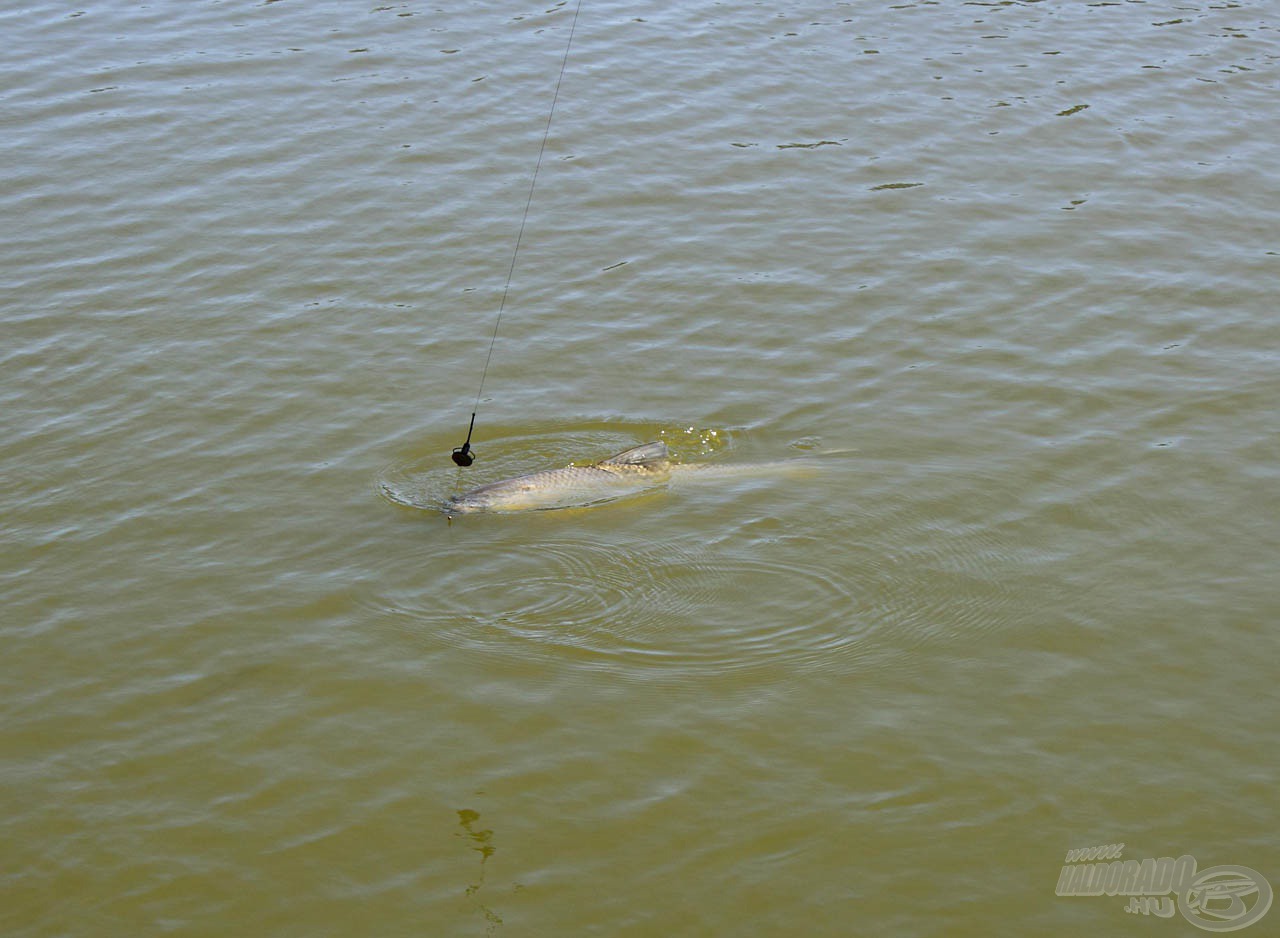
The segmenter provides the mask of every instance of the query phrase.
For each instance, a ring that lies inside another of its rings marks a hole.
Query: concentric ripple
[[[860,618],[853,582],[833,568],[816,568],[786,559],[786,550],[733,549],[663,545],[636,546],[596,537],[579,536],[499,547],[487,543],[450,556],[451,569],[426,597],[415,597],[407,590],[383,599],[383,612],[430,630],[432,636],[483,653],[540,654],[633,673],[652,670],[713,672],[746,669],[779,662],[826,668],[857,654],[868,624]],[[754,597],[752,617],[741,617],[741,596]]]

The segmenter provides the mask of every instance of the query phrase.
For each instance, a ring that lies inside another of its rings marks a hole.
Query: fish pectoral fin
[[[649,466],[668,460],[668,450],[666,444],[660,441],[648,443],[623,451],[595,464],[603,469],[612,466]]]

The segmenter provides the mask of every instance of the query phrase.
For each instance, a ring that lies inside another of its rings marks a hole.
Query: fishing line
[[[582,0],[578,0],[575,9],[540,148],[531,179],[528,196],[519,228],[505,285],[502,294],[493,332],[483,368],[466,438],[463,445],[453,450],[452,459],[460,467],[470,466],[475,459],[471,451],[471,438],[487,372],[493,352],[517,262],[518,255],[533,199],[538,172],[542,163],[551,128],[553,116],[567,64]]]

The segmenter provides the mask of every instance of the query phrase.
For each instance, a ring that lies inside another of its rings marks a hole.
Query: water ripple
[[[570,537],[500,547],[479,543],[450,558],[456,566],[426,595],[403,590],[377,603],[382,613],[408,622],[410,629],[428,628],[432,637],[480,654],[509,653],[564,659],[641,678],[656,671],[670,676],[743,670],[781,664],[827,668],[855,656],[869,626],[858,618],[858,603],[851,578],[837,570],[793,561],[770,552],[665,544],[641,546],[580,534]],[[751,620],[743,620],[736,600],[749,593],[757,598]]]

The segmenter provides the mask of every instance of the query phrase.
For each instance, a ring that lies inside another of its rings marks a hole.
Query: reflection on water
[[[493,842],[493,831],[489,829],[476,829],[481,815],[472,809],[460,809],[457,813],[465,836],[473,842],[472,849],[480,854],[479,869],[476,881],[467,886],[465,893],[467,897],[475,897],[485,883],[485,865],[497,850]],[[477,908],[486,922],[486,934],[493,934],[497,926],[503,923],[501,916],[482,902],[477,902]]]

